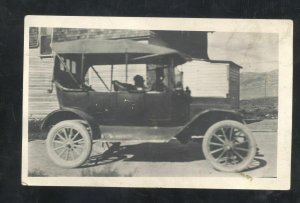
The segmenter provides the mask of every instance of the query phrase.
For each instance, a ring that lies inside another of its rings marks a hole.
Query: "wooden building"
[[[241,66],[238,65],[230,61],[204,60],[195,59],[190,62],[188,62],[178,67],[182,70],[183,74],[183,81],[184,85],[189,87],[192,91],[191,92],[193,99],[192,105],[191,103],[192,115],[200,111],[208,108],[212,108],[239,109],[240,91],[240,72]]]
[[[210,107],[231,108],[239,108],[239,70],[241,67],[229,61],[210,61],[207,54],[207,32],[167,31],[124,30],[83,29],[51,28],[30,28],[29,70],[29,114],[30,118],[42,118],[52,111],[58,108],[58,103],[56,97],[55,91],[50,94],[47,90],[51,88],[51,84],[53,63],[53,57],[50,45],[52,41],[56,42],[91,38],[112,39],[130,39],[135,40],[141,43],[148,43],[171,48],[178,50],[192,58],[193,60],[177,68],[176,76],[181,77],[183,72],[184,87],[189,86],[192,92],[193,100],[192,106],[195,111]],[[128,65],[128,83],[133,83],[132,78],[138,74],[151,81],[151,68],[147,67],[143,64]],[[99,80],[94,72],[91,69],[86,78],[89,84],[97,91],[108,91]],[[110,87],[111,71],[110,66],[99,66],[97,68],[105,82]],[[125,83],[125,74],[123,65],[115,65],[113,75],[115,79]]]

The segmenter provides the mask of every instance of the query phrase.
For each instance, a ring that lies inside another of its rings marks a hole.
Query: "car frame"
[[[60,108],[46,116],[41,126],[42,130],[48,131],[46,145],[48,154],[52,161],[61,167],[70,168],[78,167],[84,164],[90,156],[92,150],[93,140],[116,143],[132,140],[154,141],[166,141],[173,137],[178,139],[182,143],[186,143],[196,136],[203,138],[202,149],[205,157],[215,169],[228,172],[238,172],[248,168],[256,153],[256,143],[242,116],[237,111],[221,109],[205,109],[191,118],[190,116],[191,90],[183,88],[182,81],[176,84],[174,70],[177,65],[183,64],[187,61],[188,57],[174,49],[136,42],[131,40],[109,40],[88,39],[53,43],[52,48],[54,55],[53,84],[55,84],[57,96]],[[162,90],[144,88],[140,89],[128,83],[128,68],[129,64],[146,64],[146,68],[151,66],[157,75],[163,69],[166,73],[166,88]],[[110,65],[111,69],[120,64],[125,65],[126,84],[113,80],[113,74],[111,74],[111,85],[106,85],[101,76],[94,66],[101,65]],[[85,84],[85,76],[89,69],[93,71],[109,92],[95,92],[92,87]],[[137,128],[142,132],[132,137]],[[48,91],[53,92],[53,88]]]

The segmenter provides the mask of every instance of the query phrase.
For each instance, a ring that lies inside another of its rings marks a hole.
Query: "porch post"
[[[128,54],[126,49],[125,57],[126,69],[126,75],[125,76],[126,80],[125,80],[127,84],[128,80]]]
[[[172,73],[171,72],[174,65],[174,61],[173,57],[171,57],[171,61],[169,66],[168,67],[168,87],[171,88],[172,77],[171,79],[172,76]]]
[[[114,67],[112,63],[111,66],[111,75],[110,88],[112,92],[112,87],[113,73],[113,69]]]
[[[83,72],[84,68],[84,54],[81,54],[81,85],[80,83],[81,88],[83,88],[84,80],[84,76]]]

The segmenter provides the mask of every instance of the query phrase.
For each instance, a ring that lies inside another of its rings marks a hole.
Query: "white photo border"
[[[216,19],[182,18],[154,18],[132,17],[104,17],[46,16],[26,16],[24,30],[24,63],[23,86],[22,156],[22,185],[39,186],[84,186],[107,187],[124,187],[179,188],[201,188],[224,189],[252,189],[275,190],[286,190],[290,189],[292,121],[293,59],[292,44],[293,46],[293,22],[290,20],[263,20],[241,19]],[[240,177],[28,177],[28,124],[29,58],[29,27],[43,27],[82,28],[115,29],[154,30],[179,30],[200,31],[236,32],[279,33],[279,78],[278,111],[277,178],[254,178],[250,179],[242,176]]]

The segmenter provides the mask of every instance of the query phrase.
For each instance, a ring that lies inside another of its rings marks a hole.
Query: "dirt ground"
[[[87,176],[101,176],[152,177],[184,177],[188,176],[193,177],[233,177],[242,175],[238,173],[226,173],[217,171],[213,169],[209,162],[205,160],[201,147],[201,143],[192,141],[186,144],[182,144],[175,140],[163,143],[146,142],[122,143],[121,147],[119,150],[104,157],[100,155],[102,143],[94,143],[92,154],[88,162],[79,168],[71,169],[66,169],[56,166],[49,158],[46,152],[45,140],[34,140],[29,142],[28,157],[29,155],[29,176],[66,176],[70,177]],[[277,120],[265,120],[258,123],[249,124],[249,128],[253,131],[259,150],[255,158],[250,167],[242,173],[253,177],[276,177],[276,170],[277,166],[276,162],[277,152]]]

